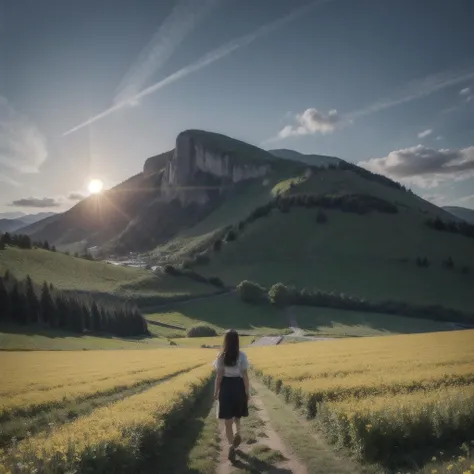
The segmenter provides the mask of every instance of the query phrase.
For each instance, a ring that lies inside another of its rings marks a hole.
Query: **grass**
[[[156,473],[156,465],[160,466],[160,472],[167,472],[177,474],[214,474],[219,454],[218,422],[216,418],[212,395],[212,384],[207,388],[197,402],[190,417],[185,421],[185,429],[182,424],[168,433],[159,458],[154,460],[144,474]]]
[[[398,334],[446,331],[448,327],[446,323],[432,321],[424,319],[411,318],[393,315],[374,313],[367,313],[326,308],[320,308],[297,306],[292,309],[299,325],[307,335],[321,337],[345,337],[374,336]]]
[[[126,339],[114,337],[103,337],[88,335],[80,335],[60,330],[56,330],[26,326],[0,325],[0,350],[19,351],[25,350],[32,351],[52,351],[99,350],[153,349],[169,346],[169,343],[166,339],[155,337],[136,339]]]
[[[237,284],[246,278],[268,286],[280,281],[300,287],[308,287],[360,296],[375,301],[390,299],[418,304],[439,304],[456,309],[470,311],[474,305],[474,294],[471,290],[474,280],[474,275],[462,275],[458,268],[463,264],[474,268],[474,248],[470,240],[462,236],[436,232],[424,226],[422,219],[413,212],[403,211],[396,215],[373,213],[363,216],[335,211],[327,211],[329,222],[321,226],[315,222],[316,210],[292,209],[287,215],[276,211],[248,226],[238,237],[236,241],[224,245],[221,252],[213,254],[209,265],[198,268],[205,275],[218,275],[228,284]],[[430,268],[422,269],[416,266],[415,260],[419,255],[426,256],[433,263]],[[454,272],[443,267],[443,262],[448,256],[452,257],[458,269]]]
[[[168,305],[158,312],[146,314],[150,329],[154,334],[169,338],[185,336],[185,329],[201,322],[212,325],[219,333],[233,327],[243,333],[249,332],[255,335],[279,335],[288,333],[288,316],[285,311],[268,304],[254,305],[242,302],[236,294],[232,293],[211,298]],[[294,307],[293,311],[299,325],[307,334],[322,337],[342,337],[367,336],[439,331],[447,329],[447,325],[427,320],[383,314],[358,312],[324,308],[304,307]],[[184,329],[173,329],[155,325],[151,322],[159,322],[180,327]]]
[[[23,279],[29,274],[36,283],[40,284],[44,281],[51,283],[59,289],[96,293],[109,293],[125,298],[132,298],[144,301],[156,299],[178,298],[196,294],[208,294],[215,291],[214,287],[196,282],[186,278],[179,279],[163,274],[156,275],[147,270],[117,266],[97,261],[91,261],[66,255],[59,252],[52,252],[39,249],[26,250],[10,247],[0,252],[0,275],[8,270],[19,279]]]
[[[223,341],[223,336],[219,336],[215,337],[209,337],[183,338],[171,339],[177,345],[183,347],[200,347],[204,345],[209,346],[215,348],[221,348]],[[244,347],[250,344],[254,340],[254,336],[240,336],[240,346]]]
[[[145,314],[147,321],[156,321],[179,326],[187,328],[201,322],[211,325],[220,333],[230,328],[234,328],[244,332],[262,335],[267,334],[279,334],[287,330],[287,322],[282,312],[277,311],[269,305],[258,306],[245,304],[234,294],[228,294],[210,298],[170,305],[156,313]]]
[[[270,420],[272,424],[287,446],[294,452],[296,456],[307,468],[309,473],[341,474],[346,473],[355,474],[362,471],[362,468],[349,459],[341,459],[317,434],[311,425],[300,417],[274,393],[259,382],[252,381],[252,383],[258,387],[258,393],[264,404]]]

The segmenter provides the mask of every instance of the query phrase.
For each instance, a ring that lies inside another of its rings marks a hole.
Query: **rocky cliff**
[[[212,143],[207,134],[205,140],[200,139],[204,132],[195,133],[191,130],[178,135],[176,142],[176,148],[166,166],[162,182],[162,197],[169,201],[176,198],[183,204],[192,202],[204,204],[209,200],[209,190],[222,192],[227,186],[246,180],[263,177],[270,171],[271,165],[266,162],[248,160],[248,156],[241,156],[232,149],[227,149]]]

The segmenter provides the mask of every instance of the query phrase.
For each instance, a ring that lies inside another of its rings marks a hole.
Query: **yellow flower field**
[[[180,363],[183,371],[192,366],[196,368],[171,378],[148,389],[143,392],[94,410],[89,414],[44,433],[29,437],[0,453],[0,464],[9,472],[62,472],[71,471],[82,472],[86,467],[100,469],[107,465],[106,472],[121,470],[139,471],[139,465],[147,451],[153,452],[160,447],[165,428],[179,422],[184,417],[211,376],[210,354],[206,351],[195,351],[157,350],[155,354],[146,350],[147,357],[142,360],[142,365],[146,366],[148,357],[157,356],[162,362],[168,358],[168,367],[172,367],[175,372]],[[128,353],[117,351],[115,367],[123,356],[122,362],[126,363]],[[78,362],[83,362],[83,368],[87,365],[78,354],[67,353]],[[137,354],[130,354],[133,363]],[[56,354],[59,358],[68,359],[60,354]],[[39,374],[36,380],[42,380]],[[86,357],[90,362],[94,359]],[[149,374],[154,374],[152,369]]]
[[[400,336],[326,341],[284,346],[253,348],[248,349],[250,359],[255,370],[269,386],[305,412],[309,418],[315,418],[333,443],[350,447],[359,457],[370,461],[387,462],[408,452],[423,449],[425,445],[440,446],[454,440],[460,443],[474,439],[474,330]]]
[[[126,352],[116,351],[111,353],[99,352],[68,352],[66,358],[60,353],[43,352],[33,353],[0,353],[0,363],[5,376],[0,393],[0,421],[19,413],[26,414],[65,404],[72,400],[79,400],[118,390],[124,390],[142,383],[151,383],[202,364],[209,359],[209,355],[199,351],[180,351],[163,349],[156,351],[137,351],[129,357]]]

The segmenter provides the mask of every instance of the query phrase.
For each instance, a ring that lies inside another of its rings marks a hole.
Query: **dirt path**
[[[305,463],[309,473],[314,474],[354,474],[373,473],[374,471],[359,464],[351,459],[348,453],[342,451],[338,452],[315,430],[313,425],[299,415],[279,397],[260,382],[254,379],[251,384],[257,391],[266,411],[273,425],[289,448],[293,450],[300,460]]]
[[[237,456],[236,462],[232,464],[227,460],[228,446],[226,439],[224,424],[220,422],[220,442],[221,450],[217,474],[258,473],[281,474],[308,474],[306,467],[296,458],[294,454],[283,442],[279,435],[272,426],[267,411],[261,398],[257,392],[251,397],[249,409],[249,418],[242,421],[242,430],[243,442],[236,452]]]

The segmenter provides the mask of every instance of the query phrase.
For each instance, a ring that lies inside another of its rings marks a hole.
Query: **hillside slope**
[[[462,207],[454,206],[446,206],[442,208],[456,217],[465,221],[471,224],[474,224],[474,210],[472,209]]]
[[[307,154],[303,154],[292,150],[284,149],[275,149],[273,150],[269,150],[269,153],[279,158],[299,162],[305,163],[312,166],[323,167],[327,167],[333,165],[338,165],[342,160],[336,157],[329,156],[323,155]]]

